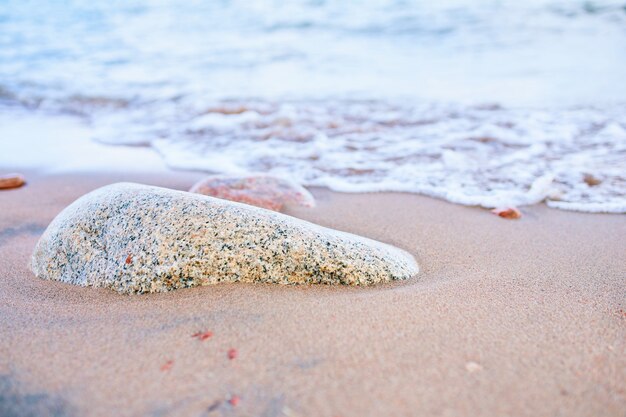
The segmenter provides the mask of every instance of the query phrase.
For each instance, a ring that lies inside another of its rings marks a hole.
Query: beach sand
[[[459,206],[421,196],[386,193],[349,195],[313,188],[319,207],[292,209],[287,213],[327,226],[377,239],[405,249],[417,256],[422,273],[406,282],[364,288],[228,284],[138,296],[121,295],[108,289],[83,288],[34,278],[27,265],[37,239],[54,216],[76,198],[97,187],[124,180],[187,190],[201,175],[82,174],[42,176],[27,172],[28,185],[20,189],[0,192],[0,416],[10,416],[476,416],[625,416],[626,408],[626,216],[564,212],[540,206],[523,207],[521,220],[504,220],[483,209]],[[213,332],[206,341],[191,336],[200,330]],[[228,359],[229,349],[236,349],[236,358]]]

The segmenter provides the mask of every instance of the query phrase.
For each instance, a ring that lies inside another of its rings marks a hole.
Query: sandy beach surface
[[[82,174],[42,176],[27,172],[27,187],[0,193],[0,416],[324,416],[625,416],[626,408],[626,217],[622,215],[583,214],[549,209],[542,205],[524,207],[521,220],[504,220],[482,209],[459,206],[425,197],[400,194],[340,194],[321,189],[312,190],[319,204],[316,209],[290,209],[289,214],[331,227],[391,243],[416,255],[422,270],[419,275],[403,283],[365,288],[228,284],[140,296],[121,295],[106,289],[83,288],[36,279],[27,266],[35,243],[53,217],[77,197],[100,186],[123,179],[185,190],[202,175]],[[204,340],[191,335],[210,331],[212,335]]]

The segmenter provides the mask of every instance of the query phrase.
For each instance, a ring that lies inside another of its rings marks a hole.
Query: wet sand
[[[78,175],[40,176],[30,173],[22,189],[0,192],[0,416],[11,416],[445,416],[626,416],[626,216],[573,213],[549,209],[542,205],[523,208],[521,220],[504,220],[482,209],[458,206],[421,196],[385,193],[347,195],[314,188],[318,208],[292,210],[287,213],[321,224],[394,244],[416,255],[423,272],[405,282],[365,288],[228,284],[138,296],[121,295],[106,289],[83,288],[36,279],[26,266],[35,243],[51,219],[77,197],[99,186],[124,179],[186,190],[200,174],[147,175]],[[213,333],[205,341],[191,335],[205,330]],[[236,358],[230,360],[228,350],[236,348]]]

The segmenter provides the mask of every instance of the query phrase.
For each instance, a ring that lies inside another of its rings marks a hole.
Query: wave
[[[362,100],[273,101],[255,100],[218,101],[193,112],[187,106],[167,115],[147,107],[95,118],[98,140],[105,143],[130,145],[147,144],[157,150],[171,168],[222,173],[240,173],[262,172],[290,177],[308,186],[322,186],[345,192],[397,191],[425,194],[461,204],[488,207],[534,204],[543,201],[555,208],[593,212],[626,212],[626,105],[560,109],[509,109],[493,105],[469,106]]]
[[[396,191],[426,194],[462,204],[490,207],[545,202],[555,208],[596,212],[626,212],[626,112],[623,90],[626,3],[622,0],[532,0],[508,3],[499,0],[391,1],[322,1],[235,0],[226,2],[187,2],[134,0],[126,3],[71,0],[62,4],[6,0],[0,12],[0,104],[38,111],[72,114],[93,123],[98,141],[117,145],[152,146],[172,168],[222,173],[263,172],[288,176],[303,183],[348,192]],[[479,99],[502,105],[472,105]]]

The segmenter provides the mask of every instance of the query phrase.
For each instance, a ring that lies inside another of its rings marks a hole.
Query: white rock
[[[54,219],[38,242],[32,258],[32,269],[38,277],[84,286],[109,287],[121,292],[162,292],[178,288],[226,282],[264,282],[284,284],[334,284],[367,285],[408,278],[418,273],[418,267],[411,254],[391,246],[354,235],[326,228],[272,211],[192,193],[130,183],[120,183],[104,187],[85,195],[69,206]]]

